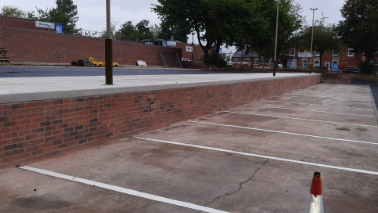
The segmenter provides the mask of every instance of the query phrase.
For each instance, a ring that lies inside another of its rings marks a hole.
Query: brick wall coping
[[[114,81],[115,85],[104,85],[105,78],[101,76],[79,77],[58,77],[6,78],[0,79],[0,85],[2,85],[0,92],[0,104],[45,100],[68,98],[102,95],[162,90],[217,85],[232,84],[236,83],[262,81],[267,81],[275,79],[296,78],[314,76],[319,74],[289,74],[279,73],[276,77],[272,77],[270,73],[262,74],[213,74],[191,75],[165,75],[153,76],[149,75],[139,76],[132,75],[126,76],[115,76]]]

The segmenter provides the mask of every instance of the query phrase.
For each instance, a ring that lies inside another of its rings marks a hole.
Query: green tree
[[[261,3],[260,1],[253,1],[235,0],[231,1],[225,0],[220,0],[216,1],[206,0],[207,4],[210,8],[210,14],[214,24],[210,24],[209,35],[215,37],[214,45],[215,51],[215,58],[213,57],[214,62],[219,60],[217,59],[220,47],[224,44],[227,46],[235,45],[239,47],[244,47],[248,43],[257,39],[257,36],[262,35],[257,33],[263,31],[266,27],[266,23],[260,11]]]
[[[149,26],[149,20],[144,20],[146,19],[142,20],[135,25],[135,27],[138,32],[138,38],[145,39],[153,39],[153,35]]]
[[[117,22],[115,22],[111,21],[110,25],[111,35],[112,38],[117,40],[121,40],[120,37],[120,35],[116,29]],[[107,36],[107,30],[108,29],[104,28],[101,33],[100,38],[101,38],[105,39]]]
[[[1,8],[0,15],[5,16],[9,16],[18,18],[31,19],[35,19],[34,12],[29,12],[21,10],[19,7],[9,6],[4,6]]]
[[[127,21],[126,23],[122,24],[120,29],[118,30],[116,34],[118,39],[121,40],[127,40],[148,39],[154,39],[153,32],[151,31],[151,27],[148,26],[149,22],[148,20],[142,20],[134,26],[132,22],[133,21]]]
[[[27,14],[28,13],[24,11],[17,7],[9,6],[3,6],[1,9],[0,15],[5,16],[10,16],[20,18],[26,18]]]
[[[73,0],[56,0],[56,3],[57,7],[52,9],[46,8],[48,9],[44,10],[37,8],[37,19],[41,21],[45,21],[63,24],[64,26],[64,31],[66,34],[70,34],[77,33],[81,29],[75,29],[76,25],[77,20],[78,21],[79,17],[77,16],[78,12],[77,9],[77,5],[73,4]]]
[[[69,17],[61,10],[56,8],[48,9],[44,10],[37,8],[37,12],[38,14],[37,19],[40,21],[52,22],[57,23],[63,24],[65,28],[64,29],[65,33],[67,33],[73,29],[67,28],[71,26],[68,25],[69,19]]]
[[[367,58],[369,63],[377,56],[378,48],[378,0],[347,0],[343,6],[341,10],[342,17],[346,20],[340,21],[339,26],[339,32],[342,37],[342,39],[347,46],[354,49],[354,52],[363,52]]]
[[[338,33],[334,25],[326,24],[325,21],[328,17],[322,17],[321,19],[314,22],[313,39],[313,51],[319,53],[320,57],[320,64],[322,64],[323,60],[322,58],[325,52],[329,52],[332,53],[333,51],[340,52],[341,40],[336,37]],[[312,26],[305,26],[301,33],[303,41],[302,45],[307,48],[311,48]]]
[[[79,19],[77,7],[77,5],[73,4],[73,1],[71,0],[56,0],[56,5],[57,5],[56,9],[58,9],[64,14],[69,17],[69,21],[67,22],[67,26],[74,28],[76,27],[76,23]]]
[[[154,39],[159,39],[159,38],[160,33],[161,35],[162,29],[161,25],[155,24],[150,26],[150,30]]]
[[[157,13],[160,19],[169,26],[175,26],[184,29],[188,29],[192,32],[196,32],[199,43],[204,52],[204,57],[205,63],[208,63],[208,53],[212,48],[216,47],[216,55],[218,55],[219,49],[222,44],[231,45],[245,43],[246,40],[252,40],[251,38],[255,37],[257,26],[262,26],[264,25],[260,22],[258,8],[260,4],[258,0],[157,0],[161,5],[153,5],[152,10]]]
[[[126,23],[122,24],[120,30],[118,32],[120,36],[119,40],[136,40],[138,35],[138,32],[135,27],[132,23],[132,21],[127,21]]]
[[[176,25],[169,26],[169,24],[162,22],[160,26],[161,30],[158,36],[159,39],[170,40],[172,35],[174,38],[174,40],[180,41],[184,43],[187,43],[188,37],[187,35],[190,33],[190,29],[187,27],[180,27]]]
[[[300,29],[301,31],[305,18],[300,15],[302,8],[299,4],[295,4],[294,0],[280,0],[279,7],[278,31],[277,42],[277,60],[280,56],[286,49],[296,45],[300,37],[296,34]],[[261,0],[261,6],[259,11],[264,18],[264,20],[267,24],[267,28],[256,32],[262,35],[256,37],[256,39],[247,44],[247,50],[253,50],[257,52],[260,56],[274,56],[275,38],[276,27],[277,9],[277,0]]]

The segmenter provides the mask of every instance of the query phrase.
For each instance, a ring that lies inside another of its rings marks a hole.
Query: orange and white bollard
[[[323,206],[322,188],[321,181],[320,173],[319,172],[315,172],[314,175],[314,179],[313,177],[310,191],[310,194],[306,211],[306,213],[324,213]]]

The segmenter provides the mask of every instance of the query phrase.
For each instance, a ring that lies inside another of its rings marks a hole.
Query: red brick
[[[30,130],[26,130],[20,131],[18,132],[18,136],[24,136],[32,134],[32,130],[28,129]]]
[[[57,147],[55,146],[53,146],[51,147],[46,148],[42,151],[44,151],[44,153],[48,153],[56,150]]]
[[[24,107],[27,108],[32,108],[40,106],[39,105],[39,103],[37,102],[27,102],[29,103],[24,103]]]
[[[49,106],[53,103],[50,101],[40,101],[39,103],[38,101],[38,106],[43,106],[41,107]]]
[[[31,121],[31,123],[39,123],[45,121],[45,118],[43,117],[35,117],[37,118],[32,118]]]
[[[11,128],[10,127],[6,127],[4,128],[0,128],[0,134],[5,134],[11,132]]]
[[[11,139],[2,139],[4,140],[0,140],[0,146],[7,145],[11,143]]]
[[[14,161],[23,159],[31,156],[31,154],[29,153],[22,153],[24,154],[20,154],[15,156],[4,158],[2,159],[2,163],[8,163]]]
[[[46,142],[48,143],[45,143],[38,145],[38,149],[44,149],[50,147],[51,147],[51,142]]]
[[[33,151],[32,154],[34,156],[39,155],[43,153],[43,150],[41,149],[39,150]]]
[[[16,138],[12,138],[11,141],[13,143],[18,143],[24,141],[25,141],[25,137],[20,137]]]
[[[17,137],[17,132],[13,132],[9,133],[3,134],[3,140],[6,139]]]

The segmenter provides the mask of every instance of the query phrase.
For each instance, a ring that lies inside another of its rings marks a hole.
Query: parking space
[[[290,92],[271,99],[252,102],[235,108],[176,124],[166,128],[143,133],[139,135],[61,157],[31,164],[24,167],[0,171],[0,188],[2,192],[0,196],[0,212],[93,212],[305,212],[313,172],[318,171],[322,173],[324,208],[325,212],[378,212],[378,140],[377,121],[369,88],[365,86],[319,84],[311,87]]]

